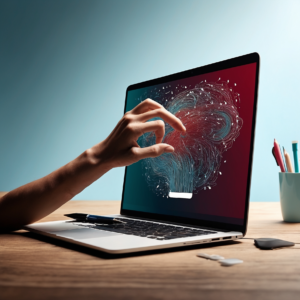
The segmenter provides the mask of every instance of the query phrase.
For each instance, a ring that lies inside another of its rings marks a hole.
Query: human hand
[[[91,153],[96,158],[96,162],[99,159],[110,168],[125,166],[127,166],[147,157],[156,157],[166,152],[173,152],[175,149],[171,146],[162,142],[165,132],[165,121],[177,131],[185,132],[186,129],[180,120],[168,111],[160,104],[150,99],[146,99],[130,111],[126,112],[125,114],[111,133],[104,141],[90,149]],[[156,144],[149,147],[141,148],[137,142],[138,138],[146,132],[154,132],[156,137]],[[146,121],[159,116],[163,120]]]

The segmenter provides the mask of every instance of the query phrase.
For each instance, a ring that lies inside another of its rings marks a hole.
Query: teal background
[[[143,1],[17,1],[0,1],[0,190],[7,191],[45,175],[66,163],[107,136],[121,117],[124,109],[125,91],[128,85],[252,52],[258,52],[261,56],[260,86],[251,194],[251,201],[279,201],[278,168],[271,153],[274,136],[292,155],[291,141],[300,138],[298,117],[300,109],[299,93],[300,37],[299,1]],[[117,200],[121,199],[124,169],[120,168],[108,173],[81,193],[74,199],[96,199]]]

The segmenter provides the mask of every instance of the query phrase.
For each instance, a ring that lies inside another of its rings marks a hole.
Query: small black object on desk
[[[277,248],[294,246],[295,244],[292,242],[287,241],[278,239],[270,238],[257,238],[259,239],[254,239],[254,242],[255,246],[261,249],[266,250],[271,250]]]

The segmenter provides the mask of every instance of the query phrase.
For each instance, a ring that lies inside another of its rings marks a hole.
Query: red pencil
[[[279,145],[275,138],[274,141],[274,150],[276,158],[277,161],[280,167],[281,171],[281,172],[285,172],[285,169],[283,160],[279,146]]]

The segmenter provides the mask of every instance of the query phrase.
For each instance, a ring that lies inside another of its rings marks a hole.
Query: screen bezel
[[[126,98],[125,102],[124,113],[126,112],[127,99],[128,91],[173,81],[204,74],[253,63],[257,64],[256,70],[255,87],[252,124],[248,171],[247,186],[245,198],[245,203],[244,220],[243,225],[240,225],[210,221],[195,219],[159,214],[123,209],[124,199],[124,194],[127,171],[127,166],[125,170],[123,186],[121,207],[120,214],[134,217],[138,217],[169,222],[173,222],[219,229],[242,232],[245,236],[247,229],[248,217],[250,193],[251,180],[253,157],[255,130],[257,108],[258,88],[259,78],[260,58],[258,52],[249,54],[204,66],[173,74],[155,79],[131,85],[126,89]]]

